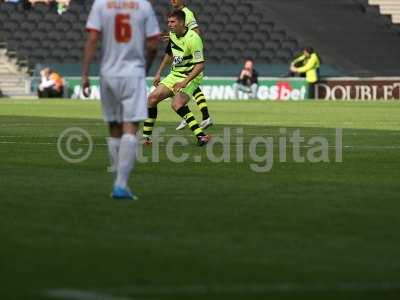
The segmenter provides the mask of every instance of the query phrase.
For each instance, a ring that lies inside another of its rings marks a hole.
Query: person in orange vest
[[[56,72],[48,68],[45,68],[40,72],[41,76],[41,82],[38,87],[38,97],[41,98],[63,98],[64,82],[61,76]]]

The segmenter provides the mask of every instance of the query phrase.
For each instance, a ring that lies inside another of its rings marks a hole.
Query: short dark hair
[[[315,52],[313,48],[314,47],[305,47],[303,50],[311,54],[313,54]]]
[[[168,18],[175,17],[177,20],[185,22],[186,21],[186,17],[185,13],[181,10],[173,10],[173,11],[169,13]]]

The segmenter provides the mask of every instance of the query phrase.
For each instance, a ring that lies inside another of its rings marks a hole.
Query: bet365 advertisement
[[[205,95],[208,100],[260,100],[283,101],[291,100],[296,101],[301,101],[307,99],[308,87],[306,80],[299,78],[288,79],[278,78],[260,78],[256,95],[256,97],[248,93],[235,88],[236,78],[205,78],[201,87]],[[68,97],[76,99],[84,99],[91,100],[100,99],[99,78],[91,78],[91,93],[89,97],[85,99],[80,86],[80,78],[67,78],[68,92]],[[148,78],[147,82],[148,92],[154,88],[152,85],[152,80]]]

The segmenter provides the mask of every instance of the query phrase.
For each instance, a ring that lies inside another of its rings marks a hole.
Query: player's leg
[[[194,91],[193,96],[196,102],[196,103],[202,114],[202,122],[200,123],[200,127],[204,129],[208,128],[209,126],[213,125],[213,121],[209,114],[209,112],[207,102],[204,94],[200,87],[199,87]]]
[[[198,78],[193,80],[179,93],[175,96],[171,104],[171,105],[174,110],[180,117],[186,121],[189,127],[196,136],[198,140],[198,145],[201,146],[207,143],[209,139],[209,136],[205,134],[197,121],[187,105],[187,104],[191,97],[200,85],[202,80]],[[182,81],[182,78],[177,78],[176,83]]]
[[[139,122],[123,122],[123,132],[120,143],[118,154],[117,175],[114,184],[113,193],[113,197],[119,199],[135,199],[135,196],[128,187],[128,183],[130,175],[134,168],[135,164],[137,148],[138,145],[137,132],[139,128]]]
[[[189,95],[182,93],[178,93],[174,98],[171,104],[174,111],[184,120],[185,120],[189,127],[197,138],[198,142],[198,145],[202,146],[208,142],[209,138],[203,131],[202,129],[187,105],[187,103],[190,99]]]
[[[209,114],[208,108],[205,96],[203,92],[199,86],[194,92],[193,94],[193,98],[194,98],[197,105],[202,114],[202,121],[200,125],[201,128],[205,129],[213,124],[213,120],[211,118]],[[180,130],[186,128],[187,124],[185,120],[182,120],[181,122],[176,129],[176,130]]]
[[[100,90],[103,116],[104,120],[108,123],[109,131],[109,136],[107,140],[108,151],[110,160],[110,170],[113,174],[116,178],[116,174],[118,162],[118,154],[121,140],[122,132],[122,125],[121,110],[119,102],[116,98],[111,87],[112,84],[111,79],[102,77],[100,79]]]
[[[119,199],[135,199],[134,193],[129,190],[128,181],[131,173],[134,169],[138,144],[137,132],[138,132],[140,122],[147,118],[146,83],[144,77],[135,77],[133,78],[119,78],[116,84],[118,88],[117,93],[120,99],[121,117],[123,122],[122,131],[122,135],[120,143],[118,155],[117,176],[114,184],[113,193],[113,197]]]
[[[114,121],[115,122],[110,122],[108,123],[109,129],[109,137],[107,138],[107,142],[110,162],[110,166],[109,170],[116,178],[116,174],[118,163],[118,155],[121,139],[123,132],[122,128],[122,124]]]
[[[148,118],[145,120],[143,130],[143,136],[145,139],[145,143],[150,144],[151,142],[151,137],[152,133],[158,114],[157,107],[158,103],[168,98],[173,96],[173,93],[171,89],[166,83],[167,78],[162,81],[156,88],[153,92],[151,92],[148,98]]]

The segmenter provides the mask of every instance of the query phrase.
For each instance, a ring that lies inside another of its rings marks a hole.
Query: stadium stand
[[[312,45],[321,55],[324,63],[340,67],[347,75],[364,76],[398,76],[400,68],[400,37],[393,28],[390,16],[380,14],[379,8],[370,5],[368,0],[271,0],[268,1],[254,0],[254,6],[259,7],[259,11],[263,11],[265,19],[284,25],[284,29],[296,38],[301,44]]]
[[[27,75],[28,67],[16,64],[16,59],[10,58],[6,55],[7,51],[5,48],[5,43],[0,42],[0,90],[2,91],[2,95],[24,95],[29,92],[28,77]]]
[[[397,28],[391,21],[391,16],[381,15],[378,7],[369,5],[368,0],[222,0],[216,1],[190,0],[189,7],[194,11],[204,33],[206,52],[209,64],[216,65],[239,64],[246,55],[252,57],[257,61],[257,65],[287,65],[302,46],[310,45],[317,49],[326,65],[336,66],[349,75],[397,75],[399,71],[400,35],[396,35]],[[7,51],[7,55],[15,58],[20,65],[28,65],[32,69],[39,64],[79,64],[82,58],[85,34],[85,23],[93,0],[84,1],[72,0],[66,13],[59,15],[54,7],[39,2],[29,10],[25,9],[23,4],[0,3],[0,36]],[[166,31],[166,16],[170,9],[169,0],[160,0],[155,2],[154,6],[162,27]],[[370,0],[371,3],[390,3],[395,0]],[[162,57],[165,45],[161,45],[158,58]],[[96,59],[101,56],[97,52]]]
[[[383,14],[388,14],[392,16],[392,22],[395,23],[400,23],[400,2],[397,0],[369,0],[369,4],[372,5],[378,5],[380,8],[380,12]]]
[[[224,0],[207,2],[200,0],[190,0],[190,8],[194,10],[205,33],[205,43],[209,60],[214,63],[231,63],[246,56],[254,57],[260,63],[288,63],[298,47],[297,41],[283,30],[277,27],[271,22],[265,21],[262,16],[252,4],[252,0]],[[67,62],[79,62],[83,51],[83,42],[85,34],[85,23],[90,8],[93,1],[71,1],[68,11],[59,16],[52,7],[39,2],[30,10],[24,10],[22,4],[2,3],[0,9],[0,20],[1,30],[0,34],[4,36],[10,54],[17,57],[19,61],[28,61],[30,66],[52,62],[62,63]],[[166,31],[166,16],[170,8],[169,0],[164,0],[156,2],[155,9],[162,26]],[[164,51],[160,51],[159,60]]]

